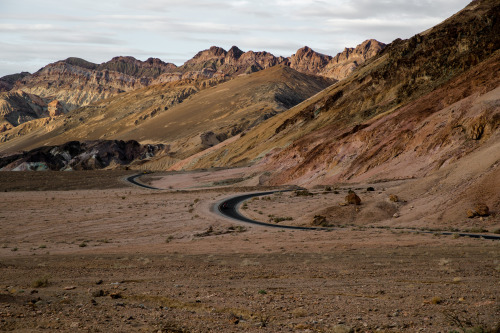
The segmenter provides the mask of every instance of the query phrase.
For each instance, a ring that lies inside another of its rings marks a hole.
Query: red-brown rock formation
[[[62,104],[57,100],[54,100],[48,104],[48,111],[50,116],[53,117],[58,116],[64,114],[64,108]]]

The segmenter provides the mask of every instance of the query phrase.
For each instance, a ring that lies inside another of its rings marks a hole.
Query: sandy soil
[[[500,241],[411,233],[396,229],[370,228],[359,218],[334,231],[291,231],[250,226],[226,219],[210,211],[213,204],[243,190],[232,187],[212,188],[188,191],[175,189],[172,178],[162,180],[167,190],[148,190],[128,185],[122,180],[124,176],[102,171],[100,178],[112,188],[99,189],[99,174],[95,175],[95,188],[74,189],[76,179],[67,179],[65,191],[56,190],[0,192],[0,331],[38,332],[42,331],[103,332],[212,332],[258,331],[279,332],[376,332],[447,332],[460,326],[492,328],[500,323]],[[294,220],[279,223],[306,223],[311,214],[342,202],[345,188],[338,188],[339,194],[316,189],[317,196],[295,197],[288,193],[249,202],[246,212],[266,217],[271,214],[294,216]],[[400,184],[394,183],[372,192],[357,191],[366,204],[360,212],[371,206],[370,201],[384,200]],[[223,176],[215,173],[212,182],[239,177],[234,170]],[[30,190],[46,177],[30,182]],[[204,181],[210,182],[210,175],[203,174]]]

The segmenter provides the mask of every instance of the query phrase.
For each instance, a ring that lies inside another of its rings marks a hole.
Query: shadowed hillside
[[[274,170],[269,183],[313,183],[382,178],[423,176],[481,147],[498,132],[499,120],[498,91],[499,46],[500,24],[498,19],[499,3],[490,0],[473,2],[463,10],[441,24],[407,40],[397,40],[387,46],[381,54],[369,60],[346,79],[341,81],[304,103],[268,121],[234,142],[210,153],[189,164],[189,168],[242,165],[259,161],[265,169]]]

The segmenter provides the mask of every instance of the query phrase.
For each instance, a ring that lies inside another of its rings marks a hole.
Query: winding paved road
[[[142,173],[140,174],[138,174],[127,177],[126,180],[135,185],[141,187],[149,189],[160,190],[162,190],[161,189],[140,183],[136,181],[136,177],[137,178],[145,174]]]
[[[253,197],[268,195],[278,192],[282,192],[293,191],[291,190],[284,190],[282,191],[273,191],[253,193],[231,197],[217,203],[213,207],[213,209],[218,211],[222,215],[231,219],[238,220],[236,221],[267,227],[283,229],[302,230],[335,230],[335,228],[315,227],[294,226],[274,224],[253,220],[242,215],[239,211],[239,206],[245,201]],[[491,240],[500,240],[500,235],[477,234],[471,233],[441,232],[427,231],[405,230],[409,232],[430,234],[449,235],[457,235],[461,237],[480,238]],[[135,185],[148,189],[161,190],[161,189],[153,187],[137,182],[136,179],[144,174],[137,174],[126,178],[126,180]],[[401,231],[402,229],[397,229]]]
[[[242,195],[229,198],[220,203],[215,205],[218,210],[221,214],[225,216],[239,221],[256,225],[269,227],[276,228],[286,229],[301,230],[333,230],[333,228],[309,227],[282,225],[267,223],[253,220],[242,215],[239,211],[239,205],[243,202],[253,197],[268,195],[278,192],[286,192],[284,191],[270,191],[268,192],[263,192],[247,194]]]

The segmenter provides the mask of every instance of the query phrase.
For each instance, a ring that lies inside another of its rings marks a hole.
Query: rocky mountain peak
[[[332,58],[329,56],[316,52],[309,47],[305,46],[300,49],[293,55],[289,58],[289,63],[290,67],[298,71],[303,72],[310,74],[319,74],[321,70],[327,65]]]
[[[150,65],[168,65],[171,63],[166,63],[161,60],[162,59],[150,57],[143,63],[146,63]]]
[[[228,51],[226,56],[235,59],[239,59],[244,52],[236,46],[232,46],[230,50]]]
[[[344,62],[348,60],[355,61],[359,63],[364,61],[368,59],[377,54],[385,48],[386,44],[380,42],[374,39],[369,39],[356,46],[355,48],[345,48],[344,51],[336,55],[334,58],[337,63]]]
[[[198,52],[192,59],[187,61],[187,63],[192,61],[194,60],[199,61],[203,61],[215,58],[222,58],[226,56],[227,52],[222,48],[215,46],[213,46],[209,48],[209,49]]]
[[[77,57],[70,57],[66,59],[55,63],[57,64],[59,63],[73,65],[71,66],[76,66],[92,70],[96,69],[99,66],[96,64]]]
[[[131,56],[115,56],[117,57],[113,57],[108,63],[113,62],[124,62],[133,63],[137,61],[137,59]]]

